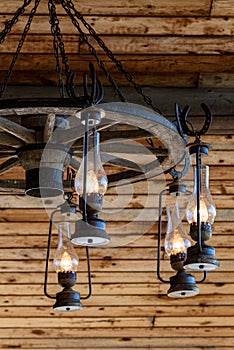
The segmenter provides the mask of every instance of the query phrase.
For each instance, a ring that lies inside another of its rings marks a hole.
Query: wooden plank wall
[[[204,140],[213,144],[213,148],[207,161],[210,166],[210,186],[217,208],[217,217],[214,227],[214,233],[210,244],[216,246],[216,254],[222,265],[218,270],[209,274],[207,283],[200,285],[200,296],[179,300],[169,299],[166,295],[167,287],[156,279],[157,219],[157,193],[164,179],[153,181],[149,197],[147,184],[138,184],[123,193],[117,198],[115,190],[109,190],[106,196],[106,210],[103,216],[107,221],[107,227],[113,242],[112,246],[91,250],[91,261],[93,280],[93,297],[84,303],[83,310],[75,313],[63,314],[54,312],[52,308],[53,301],[45,298],[43,294],[44,270],[49,219],[40,200],[33,200],[20,195],[0,194],[0,348],[4,349],[113,349],[222,350],[233,350],[234,338],[234,264],[233,260],[234,240],[233,236],[234,213],[233,137],[234,127],[233,90],[226,94],[221,90],[213,93],[212,88],[234,88],[233,34],[234,0],[182,0],[178,2],[173,0],[124,0],[74,1],[81,11],[128,70],[133,73],[140,84],[151,86],[150,94],[156,98],[157,105],[172,118],[166,97],[162,102],[154,87],[198,87],[212,90],[203,97],[190,88],[174,96],[185,96],[186,103],[197,104],[191,113],[197,118],[201,112],[199,104],[208,98],[212,109],[216,110],[213,126]],[[22,84],[33,85],[56,85],[57,77],[54,73],[55,63],[51,53],[52,44],[49,40],[47,1],[41,1],[38,13],[13,74],[11,84]],[[82,73],[87,70],[89,58],[88,51],[70,26],[58,4],[61,23],[72,69]],[[4,44],[0,46],[0,82],[4,77],[25,21],[25,16],[16,26]],[[16,0],[0,0],[0,31],[22,1]],[[77,248],[80,261],[77,288],[83,295],[87,293],[87,275],[84,248]],[[167,257],[162,250],[162,264],[163,276],[167,278],[172,275]],[[49,278],[49,289],[52,294],[58,291],[55,274],[51,272]],[[19,169],[2,175],[1,179],[22,177],[23,171]],[[100,55],[117,80],[125,84],[105,57]],[[166,217],[164,216],[163,232],[166,227]],[[144,220],[139,216],[144,208]],[[192,177],[190,173],[186,181],[190,182]],[[57,244],[53,241],[53,251]]]
[[[216,0],[201,0],[194,2],[190,0],[174,1],[138,1],[134,0],[122,1],[82,1],[75,2],[75,4],[88,21],[101,36],[105,43],[122,62],[127,71],[133,73],[137,81],[142,85],[148,85],[174,87],[191,87],[210,88],[214,85],[218,88],[230,88],[234,87],[233,42],[233,0],[226,1]],[[22,49],[22,55],[17,63],[11,80],[11,84],[38,84],[47,85],[56,84],[58,79],[55,73],[55,60],[51,53],[52,49],[52,43],[48,21],[47,1],[41,1],[36,18],[34,20],[25,44]],[[78,73],[88,70],[88,61],[91,60],[87,46],[80,40],[79,35],[75,32],[60,5],[57,5],[66,51],[69,57],[71,68]],[[11,61],[11,54],[15,51],[18,40],[26,22],[26,14],[15,26],[5,43],[0,46],[0,76],[2,80]],[[2,0],[0,6],[0,29],[4,26],[6,20],[10,18],[19,4],[17,0]],[[91,40],[101,58],[118,82],[124,83],[124,79],[120,76],[106,57],[102,56],[101,51]],[[104,84],[108,83],[100,71],[100,76],[103,80]],[[77,79],[82,79],[82,73]],[[30,70],[34,71],[33,77]],[[97,66],[97,71],[101,70]]]
[[[216,247],[216,254],[221,263],[221,267],[217,271],[209,273],[207,282],[200,286],[200,295],[193,298],[177,300],[166,297],[167,286],[159,282],[156,277],[157,219],[156,220],[157,194],[163,178],[151,181],[152,189],[149,195],[147,184],[143,183],[136,184],[133,189],[121,190],[118,198],[114,189],[107,192],[106,199],[107,203],[103,216],[107,221],[108,232],[112,232],[112,246],[101,249],[91,248],[91,261],[93,280],[93,296],[83,303],[83,310],[75,313],[61,314],[53,311],[52,306],[53,301],[44,297],[43,292],[44,271],[48,226],[48,215],[43,208],[41,200],[18,196],[1,194],[0,209],[0,344],[0,348],[45,349],[155,349],[218,350],[233,349],[234,313],[233,309],[234,299],[233,289],[234,273],[234,264],[233,255],[234,249],[233,220],[234,216],[233,155],[234,149],[233,136],[234,114],[230,116],[229,133],[224,132],[227,126],[223,125],[222,118],[214,117],[213,127],[203,141],[213,142],[213,148],[205,162],[210,165],[210,186],[217,208],[217,219],[215,223],[213,237],[210,243]],[[80,264],[76,289],[83,295],[87,293],[87,274],[84,248],[77,248]],[[172,275],[167,257],[162,253],[162,272],[165,279]],[[49,278],[49,289],[52,294],[59,290],[56,281],[55,273],[51,272]],[[5,174],[0,178],[9,178],[16,175],[13,171]],[[192,173],[186,177],[186,182],[191,183]],[[138,215],[144,209],[144,221]],[[131,242],[130,235],[140,237]],[[166,220],[164,215],[163,231],[165,232]],[[57,244],[53,241],[53,252]]]

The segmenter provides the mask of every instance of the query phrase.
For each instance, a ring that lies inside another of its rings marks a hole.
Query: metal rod
[[[89,291],[89,293],[84,297],[80,297],[80,299],[85,300],[91,297],[92,293],[92,277],[91,273],[90,260],[89,248],[90,247],[86,246],[86,253],[87,259],[88,275]]]
[[[51,296],[47,291],[48,271],[49,262],[50,250],[51,246],[52,230],[53,222],[53,218],[55,214],[55,213],[60,212],[60,210],[56,210],[54,211],[53,211],[50,217],[49,233],[48,236],[47,252],[46,259],[45,273],[44,282],[44,292],[45,296],[52,299],[56,299],[56,296]]]
[[[93,131],[94,143],[93,148],[94,146],[93,154],[94,170],[95,174],[96,174],[98,170],[97,167],[97,162],[99,150],[99,134],[96,130],[96,128],[94,128]]]
[[[83,157],[84,165],[83,184],[83,219],[86,223],[87,221],[87,189],[88,171],[88,158],[89,140],[89,123],[88,115],[85,119],[85,126],[84,145]]]
[[[159,195],[159,210],[158,227],[158,239],[157,256],[157,276],[160,281],[164,283],[170,283],[170,281],[169,280],[165,280],[161,277],[160,268],[160,260],[161,246],[161,242],[162,224],[162,197],[164,193],[169,193],[169,190],[167,189],[165,189],[161,191]]]
[[[200,252],[202,252],[202,245],[201,226],[200,205],[201,186],[201,158],[200,147],[199,145],[196,149],[196,180],[195,180],[197,184],[197,228],[198,240],[198,244]]]

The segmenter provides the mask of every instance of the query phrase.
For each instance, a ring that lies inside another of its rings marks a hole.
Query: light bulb
[[[86,191],[88,197],[93,194],[97,194],[104,195],[107,189],[108,182],[107,181],[107,177],[103,168],[100,156],[99,147],[99,133],[95,131],[92,137],[91,135],[90,138],[89,153],[85,156],[88,157],[87,181],[86,186]],[[75,189],[77,193],[81,196],[83,196],[84,186],[84,158],[77,173],[75,179]]]
[[[209,218],[208,210],[205,202],[202,197],[201,199],[200,197],[200,219],[201,223],[206,223],[208,220],[208,216]],[[193,223],[193,222],[197,223],[197,206],[195,206],[194,210],[193,208],[193,213],[191,209],[187,208],[187,218],[189,223]]]
[[[70,241],[70,223],[68,222],[62,222],[58,224],[59,238],[58,242],[58,246],[54,256],[54,266],[57,273],[62,272],[75,272],[77,271],[78,263],[78,257],[72,244]]]
[[[206,223],[213,224],[216,214],[216,210],[215,205],[211,196],[209,188],[209,167],[205,166],[202,170],[201,175],[200,198],[200,222],[206,224]],[[195,167],[194,176],[194,189],[191,197],[188,204],[186,212],[187,218],[189,224],[193,224],[193,223],[197,224],[197,192],[196,171]]]
[[[191,244],[191,243],[186,233],[183,228],[180,217],[178,203],[176,203],[175,208],[175,209],[171,215],[170,207],[168,205],[167,208],[167,212],[168,220],[167,231],[165,239],[164,247],[166,252],[169,256],[174,255],[186,253],[187,249]]]
[[[89,217],[96,214],[102,210],[103,196],[107,189],[107,177],[103,168],[100,156],[99,147],[99,133],[94,129],[93,135],[89,137],[89,143],[87,146],[87,137],[84,138],[84,150],[83,159],[75,178],[75,187],[76,191],[79,195],[79,204],[80,210],[84,213]],[[86,153],[88,147],[89,151]],[[86,175],[83,173],[86,172]]]
[[[180,227],[175,229],[166,236],[165,243],[165,250],[169,256],[172,255],[176,255],[181,253],[186,253],[188,247],[191,245],[189,239],[185,237],[184,238],[184,234],[183,229],[182,231]]]
[[[57,269],[58,267],[60,272],[65,272],[72,271],[73,269],[73,262],[71,256],[66,252],[68,251],[64,251],[61,257],[58,266],[57,264]],[[58,264],[58,261],[57,262]]]

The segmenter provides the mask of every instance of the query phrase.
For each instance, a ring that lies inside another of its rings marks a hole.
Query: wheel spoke
[[[0,165],[0,175],[1,175],[10,170],[19,165],[20,163],[19,159],[16,157],[12,158],[11,158],[7,160]]]

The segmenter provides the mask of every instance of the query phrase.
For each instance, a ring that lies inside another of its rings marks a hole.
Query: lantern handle
[[[89,248],[90,247],[86,246],[86,251],[87,261],[88,273],[88,277],[89,291],[87,295],[83,297],[80,297],[81,300],[86,300],[91,297],[92,293],[92,277],[91,273],[90,260]]]
[[[53,211],[50,217],[49,231],[48,238],[47,250],[46,261],[45,271],[44,286],[44,292],[45,296],[51,299],[56,299],[56,296],[51,296],[47,291],[48,273],[49,262],[50,252],[51,244],[52,234],[53,218],[56,213],[61,211],[58,209],[54,211]]]

